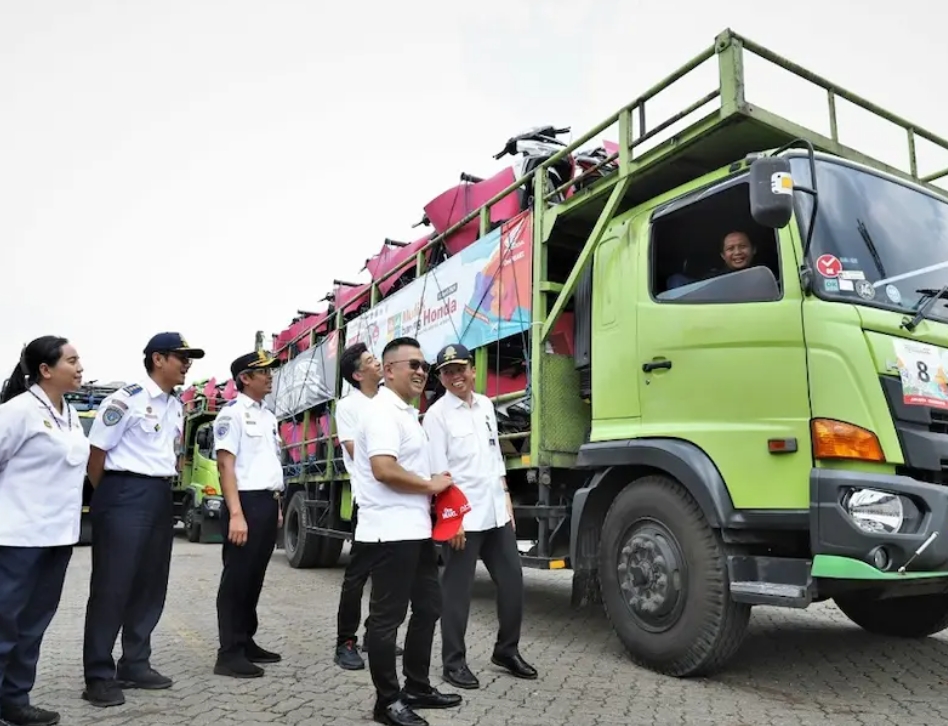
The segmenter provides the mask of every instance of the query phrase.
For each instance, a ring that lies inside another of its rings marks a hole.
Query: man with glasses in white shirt
[[[501,452],[495,410],[490,399],[474,391],[475,371],[470,351],[460,344],[445,346],[437,355],[436,368],[446,393],[426,411],[423,427],[428,435],[432,470],[449,470],[456,485],[466,497],[472,509],[464,515],[461,530],[441,549],[445,565],[442,577],[442,594],[444,605],[441,622],[443,677],[459,688],[476,689],[480,684],[466,662],[465,637],[477,560],[482,560],[496,586],[499,630],[490,661],[518,678],[535,679],[538,672],[518,653],[523,611],[523,580],[511,500],[507,489],[505,463]]]

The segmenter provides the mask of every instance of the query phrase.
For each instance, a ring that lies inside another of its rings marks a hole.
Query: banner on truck
[[[338,331],[333,331],[320,344],[301,353],[273,373],[272,391],[265,400],[265,404],[273,411],[279,421],[303,412],[308,409],[331,400],[334,396],[336,381]]]
[[[386,344],[397,337],[408,336],[418,340],[426,358],[431,362],[443,346],[459,342],[472,350],[498,340],[527,331],[531,321],[532,263],[532,214],[526,212],[499,227],[347,324],[345,347],[364,341],[374,355],[380,357]]]

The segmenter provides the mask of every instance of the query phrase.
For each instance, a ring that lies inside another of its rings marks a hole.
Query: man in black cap
[[[183,384],[192,360],[205,357],[204,351],[190,346],[178,332],[156,334],[144,349],[145,378],[108,396],[98,409],[89,436],[91,447],[88,465],[89,478],[95,489],[91,504],[92,532],[92,569],[84,635],[84,676],[86,687],[82,697],[94,705],[103,707],[124,704],[123,688],[161,689],[170,687],[173,681],[150,667],[151,635],[164,610],[173,540],[172,484],[177,472],[176,446],[183,429],[182,407],[173,390]],[[111,652],[121,629],[123,654],[116,667]]]
[[[239,678],[251,678],[265,675],[258,663],[278,663],[282,656],[261,648],[254,639],[258,626],[257,607],[269,561],[274,550],[281,514],[279,497],[283,489],[281,443],[276,416],[262,403],[272,388],[272,370],[280,364],[263,350],[238,357],[231,365],[231,372],[239,393],[217,416],[214,427],[214,443],[224,503],[222,510],[222,530],[225,536],[222,548],[223,567],[217,599],[219,648],[214,674]]]
[[[538,672],[518,653],[523,610],[523,587],[522,568],[516,539],[513,509],[507,487],[505,463],[500,447],[495,409],[490,399],[474,391],[475,371],[470,350],[459,344],[447,346],[438,353],[435,366],[446,393],[427,410],[423,423],[428,440],[432,471],[450,471],[455,484],[465,495],[471,508],[464,516],[461,531],[441,550],[445,565],[441,581],[443,608],[441,623],[443,675],[446,681],[460,688],[477,689],[480,683],[467,664],[465,642],[472,588],[477,560],[482,559],[495,584],[499,627],[491,662],[518,678],[535,679]]]

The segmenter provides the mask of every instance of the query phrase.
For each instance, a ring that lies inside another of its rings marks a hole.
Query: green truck
[[[634,662],[673,677],[704,675],[724,667],[742,642],[753,605],[801,608],[829,599],[857,625],[872,633],[920,639],[948,626],[948,194],[936,183],[948,170],[922,171],[915,147],[922,141],[948,151],[948,141],[877,107],[728,29],[701,54],[465,216],[362,287],[338,281],[327,310],[301,314],[273,346],[286,363],[275,379],[272,400],[287,449],[285,552],[293,567],[333,566],[350,531],[351,497],[332,423],[333,402],[345,391],[336,367],[341,348],[361,339],[376,353],[395,335],[414,335],[433,359],[436,343],[458,338],[475,351],[478,389],[496,401],[524,566],[572,570],[573,604],[600,603]],[[830,134],[820,134],[755,104],[743,70],[746,54],[754,54],[795,74],[826,95]],[[904,129],[909,161],[905,169],[888,166],[842,142],[835,109],[841,99]],[[620,139],[593,182],[552,184],[549,169],[610,128]],[[670,85],[708,63],[717,69],[717,88],[669,119],[647,118],[646,111]],[[518,216],[498,220],[493,211],[517,194],[532,201]],[[480,231],[476,243],[449,255],[450,239],[473,223]],[[422,414],[438,386],[419,401]]]
[[[221,389],[212,382],[204,381],[193,384],[179,395],[183,405],[184,427],[178,450],[179,460],[178,469],[179,473],[173,488],[174,519],[183,524],[187,538],[190,542],[219,543],[223,541],[221,529],[221,509],[223,501],[213,443],[213,423],[219,411],[227,402]]]

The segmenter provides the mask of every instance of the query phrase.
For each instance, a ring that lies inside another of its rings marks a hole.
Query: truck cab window
[[[671,302],[699,288],[703,282],[736,272],[757,267],[768,267],[780,289],[779,251],[776,233],[754,222],[749,209],[747,185],[743,182],[728,184],[727,188],[710,194],[703,193],[693,202],[684,204],[673,211],[659,215],[653,221],[649,263],[651,294],[658,302]],[[715,302],[748,302],[736,285],[733,299],[717,294]]]

